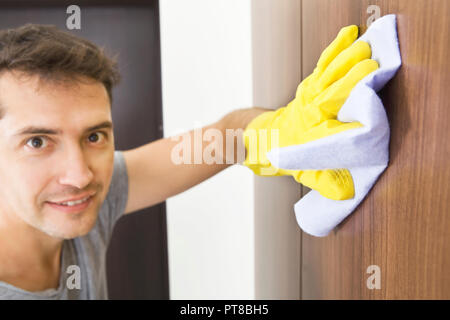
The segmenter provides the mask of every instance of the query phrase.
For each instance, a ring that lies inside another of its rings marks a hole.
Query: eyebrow
[[[61,134],[63,130],[34,126],[27,126],[19,131],[13,136],[17,136],[29,134],[45,134],[54,135]],[[84,132],[88,132],[91,131],[105,128],[109,128],[112,129],[113,125],[111,121],[105,121],[101,123],[87,128],[86,128]]]

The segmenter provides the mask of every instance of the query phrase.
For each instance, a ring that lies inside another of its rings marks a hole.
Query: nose
[[[65,185],[70,185],[82,189],[86,187],[92,180],[94,176],[92,171],[90,168],[82,149],[78,145],[78,147],[67,148],[69,149],[61,160],[62,162],[60,165],[63,170],[63,174],[60,176],[59,183]]]

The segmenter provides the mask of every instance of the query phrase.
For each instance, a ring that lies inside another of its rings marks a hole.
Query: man
[[[120,81],[116,63],[90,42],[50,26],[27,25],[0,32],[0,155],[0,299],[106,299],[105,256],[114,225],[121,216],[156,204],[197,184],[232,164],[211,164],[182,165],[171,162],[171,151],[177,143],[167,137],[129,151],[115,151],[111,108],[112,88]],[[234,111],[202,130],[214,128],[225,134],[225,129],[244,129],[251,120],[267,109],[249,108]],[[79,282],[69,286],[67,269],[73,267],[80,277]],[[223,150],[221,157],[225,160],[227,153]]]

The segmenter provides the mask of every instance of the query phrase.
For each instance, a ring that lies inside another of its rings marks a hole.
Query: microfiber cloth
[[[378,62],[380,68],[365,77],[354,87],[346,101],[338,113],[337,119],[342,122],[359,122],[364,126],[356,129],[349,130],[304,144],[275,149],[271,150],[267,155],[271,163],[276,167],[284,169],[305,170],[313,170],[345,168],[349,170],[354,182],[355,196],[347,200],[332,200],[324,197],[313,189],[294,205],[294,209],[297,222],[304,231],[314,236],[325,236],[350,214],[366,196],[380,175],[388,165],[389,159],[389,143],[390,133],[388,119],[383,105],[377,93],[396,73],[401,65],[401,59],[396,28],[396,15],[390,14],[377,19],[357,41],[362,40],[370,44],[372,52],[372,58]]]

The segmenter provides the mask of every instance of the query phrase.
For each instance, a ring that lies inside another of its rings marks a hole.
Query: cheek
[[[49,185],[52,180],[52,174],[49,166],[43,163],[37,163],[26,165],[21,168],[20,179],[19,185],[20,185],[24,193],[24,196],[28,198],[30,204],[38,204],[45,199],[41,197],[46,195],[41,193]]]
[[[17,162],[14,164],[10,164],[2,174],[6,174],[6,181],[8,181],[7,185],[11,188],[16,190],[23,194],[28,194],[33,193],[33,190],[38,190],[46,183],[49,178],[48,165],[41,164],[37,163],[30,164],[26,163]]]
[[[25,165],[18,161],[12,161],[8,163],[2,162],[0,177],[3,187],[0,193],[1,195],[1,203],[0,207],[13,211],[24,213],[39,203],[39,197],[41,191],[48,181],[48,167],[36,165],[32,166]]]

